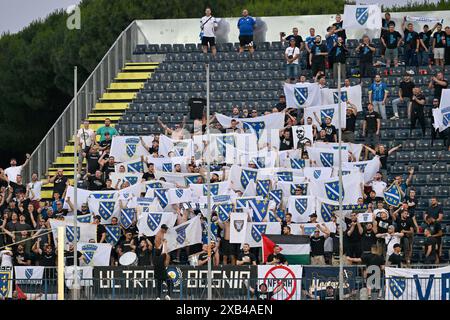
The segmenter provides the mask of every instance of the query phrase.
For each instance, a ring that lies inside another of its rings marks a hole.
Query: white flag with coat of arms
[[[90,212],[101,217],[101,224],[110,224],[113,217],[120,218],[120,206],[118,201],[114,199],[97,199],[90,197],[88,201]]]
[[[341,120],[340,125],[338,119],[338,112],[339,108],[338,104],[332,104],[328,105],[312,106],[304,109],[304,119],[312,118],[312,124],[317,126],[318,130],[319,130],[321,126],[325,121],[327,116],[331,118],[331,124],[335,126],[337,129],[346,127],[346,108],[345,104],[341,104]],[[320,124],[316,119],[315,114],[321,122]]]
[[[45,267],[41,266],[16,266],[14,267],[15,279],[17,284],[23,284],[40,283],[43,278],[44,272]]]
[[[116,162],[124,162],[135,159],[139,158],[142,156],[148,156],[149,152],[142,144],[139,136],[114,136],[112,139],[110,155],[114,157]],[[141,137],[147,146],[151,147],[152,143],[154,139],[153,135],[149,136],[143,136]]]
[[[52,231],[53,236],[55,243],[56,247],[58,239],[58,235],[57,228],[60,227],[65,227],[66,243],[71,243],[75,238],[75,229],[73,223],[73,219],[70,221],[66,221],[54,219],[50,219],[50,224]],[[97,227],[95,224],[83,223],[77,223],[78,241],[84,242],[88,242],[92,240],[96,241],[97,237]]]
[[[315,206],[316,202],[314,196],[290,196],[288,200],[288,212],[292,214],[292,221],[296,223],[302,223],[310,221],[309,215],[315,212]]]
[[[317,106],[322,104],[320,89],[319,85],[316,83],[302,83],[292,84],[284,83],[284,91],[286,99],[286,104],[288,108],[301,108],[313,106]]]
[[[77,246],[77,250],[81,253],[85,266],[110,266],[110,258],[112,247],[112,245],[108,243],[92,243],[80,242]]]
[[[167,191],[167,195],[168,203],[169,205],[181,203],[190,202],[192,199],[192,193],[190,189],[186,188],[172,188]]]
[[[189,220],[186,222],[172,228],[169,228],[164,238],[167,240],[167,251],[170,252],[177,249],[203,242],[202,241],[202,228],[200,218],[200,214],[194,218]]]
[[[312,167],[333,167],[339,165],[339,150],[311,147],[306,147],[310,159],[312,163]],[[348,161],[348,151],[341,151],[341,159],[343,163]]]
[[[382,16],[381,7],[377,4],[373,5],[344,5],[343,24],[343,29],[349,30],[356,29],[376,30],[380,30],[382,26]]]
[[[356,204],[359,198],[363,197],[362,196],[361,184],[363,184],[363,177],[362,173],[357,171],[342,176],[343,186],[342,195],[344,204]],[[332,177],[332,178],[320,180],[312,180],[309,185],[310,187],[310,194],[327,200],[335,201],[339,201],[339,177]]]
[[[262,234],[281,234],[281,224],[278,222],[248,222],[247,227],[247,231],[245,241],[244,243],[248,243],[251,248],[262,247]]]
[[[177,218],[177,214],[170,212],[142,212],[139,217],[137,224],[137,227],[140,233],[150,237],[155,236],[160,229],[163,224],[167,225],[167,227],[171,228],[175,225]]]
[[[362,89],[361,85],[354,85],[356,86],[344,87],[341,88],[341,101],[345,106],[349,102],[353,104],[356,108],[358,112],[363,112],[362,105]],[[339,104],[339,94],[338,89],[321,88],[322,104]]]

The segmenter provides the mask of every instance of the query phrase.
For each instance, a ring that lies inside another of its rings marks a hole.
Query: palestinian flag
[[[277,245],[280,247],[282,253],[285,257],[290,265],[306,265],[310,264],[310,237],[303,235],[263,235],[263,244],[262,249],[263,253],[264,263],[266,263],[269,255],[273,253],[274,246]]]

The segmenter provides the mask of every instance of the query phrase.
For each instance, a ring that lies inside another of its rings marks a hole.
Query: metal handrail
[[[24,169],[28,172],[23,176],[27,176],[30,180],[33,169],[32,166],[37,168],[40,163],[40,154],[43,150],[45,152],[45,156],[49,153],[49,149],[60,150],[68,141],[62,141],[61,137],[58,137],[58,146],[46,146],[49,137],[59,126],[63,124],[63,117],[69,114],[70,118],[75,99],[79,99],[83,94],[84,96],[83,90],[87,90],[87,87],[90,82],[94,83],[95,77],[99,76],[100,70],[104,63],[109,63],[109,58],[112,56],[113,50],[120,49],[119,45],[122,45],[122,49],[126,49],[124,45],[120,43],[131,29],[131,35],[136,29],[132,30],[132,28],[137,26],[136,20],[133,20],[120,34],[103,57],[78,91],[77,96],[72,99],[51,127],[32,153],[30,159],[30,165]],[[104,83],[104,77],[101,78],[102,85],[100,95],[104,92],[106,87]],[[90,112],[92,109],[94,104],[89,103],[86,107],[86,112]],[[131,36],[130,39],[135,42],[137,41],[137,36]],[[136,44],[136,43],[131,43],[130,47],[132,51]],[[48,159],[45,159],[44,167],[48,167]],[[37,160],[36,166],[33,162]],[[55,159],[57,157],[57,153],[54,156]],[[124,61],[126,57],[122,57]],[[119,70],[122,66],[118,66]],[[116,56],[116,60],[119,58]],[[40,174],[43,172],[37,172]]]

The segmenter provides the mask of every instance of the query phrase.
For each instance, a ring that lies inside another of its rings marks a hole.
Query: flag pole
[[[341,108],[342,101],[341,100],[341,63],[338,63],[338,85],[337,83],[338,91],[338,124],[339,128],[338,133],[339,148],[338,156],[339,162],[338,160],[339,169],[338,167],[339,187],[339,300],[344,300],[344,262],[343,233],[343,229],[344,219],[342,210],[343,208],[342,190],[343,186],[342,179],[342,136],[341,119],[342,115]]]
[[[210,164],[211,166],[210,157],[211,144],[210,137],[210,128],[209,124],[210,120],[210,68],[209,64],[206,64],[206,98],[207,102],[206,107],[206,112],[207,120],[206,118],[207,138],[208,143],[207,146],[207,218],[207,233],[208,255],[208,261],[207,268],[208,266],[207,281],[207,299],[212,301],[212,272],[211,239],[211,190],[210,185],[211,175],[211,171]]]
[[[78,262],[77,248],[78,244],[78,234],[77,223],[78,225],[77,216],[77,200],[78,170],[78,155],[77,151],[78,145],[77,137],[78,119],[78,101],[77,97],[78,93],[77,65],[74,68],[74,116],[73,120],[74,128],[74,175],[73,179],[74,183],[74,195],[72,200],[73,202],[74,210],[73,217],[74,237],[73,244],[74,248],[73,257],[73,286],[72,297],[74,300],[78,300],[78,294],[80,289],[78,279],[78,270],[77,266]]]

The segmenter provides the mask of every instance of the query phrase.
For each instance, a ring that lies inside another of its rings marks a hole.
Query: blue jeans
[[[418,65],[417,60],[417,54],[415,51],[415,49],[413,49],[406,47],[405,50],[405,65],[408,66],[416,66]]]
[[[287,78],[297,78],[299,75],[299,64],[286,64],[286,74]]]
[[[417,54],[417,58],[419,66],[428,66],[429,62],[429,52],[424,50],[423,51],[419,51]]]

